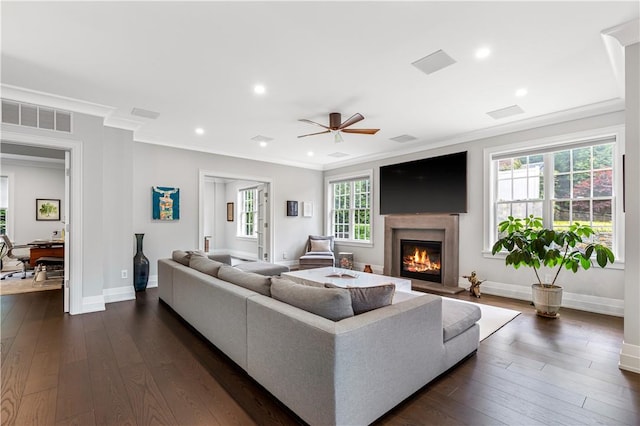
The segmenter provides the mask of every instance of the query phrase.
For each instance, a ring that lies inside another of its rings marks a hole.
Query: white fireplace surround
[[[400,277],[401,266],[400,243],[402,239],[433,241],[438,241],[442,243],[441,254],[441,262],[442,284],[412,279],[414,287],[427,289],[445,293],[457,293],[464,289],[458,286],[459,256],[459,216],[444,214],[417,214],[415,215],[390,215],[385,217],[384,275]]]

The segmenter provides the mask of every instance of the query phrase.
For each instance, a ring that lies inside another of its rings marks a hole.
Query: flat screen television
[[[380,215],[395,214],[442,213],[467,213],[467,151],[423,159],[380,167]]]

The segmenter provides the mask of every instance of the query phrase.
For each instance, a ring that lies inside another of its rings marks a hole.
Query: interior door
[[[260,184],[257,189],[258,197],[258,212],[257,229],[258,255],[258,259],[266,262],[270,262],[269,246],[269,238],[270,234],[269,229],[269,203],[268,184]]]
[[[65,151],[65,186],[64,209],[63,223],[64,245],[64,283],[63,287],[64,297],[64,312],[69,313],[70,298],[69,289],[70,254],[69,241],[69,232],[70,228],[69,224],[70,220],[70,192],[71,194],[70,185],[70,151]]]

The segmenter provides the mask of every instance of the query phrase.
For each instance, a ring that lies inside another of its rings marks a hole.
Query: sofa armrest
[[[254,297],[247,301],[247,361],[248,373],[309,424],[369,424],[441,373],[441,359],[443,355],[441,297],[426,294],[421,296],[337,322],[331,321],[267,297]]]

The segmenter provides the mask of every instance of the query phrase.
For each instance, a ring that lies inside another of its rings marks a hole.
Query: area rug
[[[46,281],[40,282],[34,287],[33,278],[29,276],[24,280],[19,278],[21,274],[17,274],[17,277],[8,278],[0,281],[0,295],[7,295],[41,291],[58,289],[62,288],[62,278],[51,279]]]
[[[481,310],[482,316],[478,323],[480,330],[480,341],[485,339],[511,321],[521,313],[514,310],[482,304],[456,299],[450,298],[459,302],[468,303],[478,306]]]

